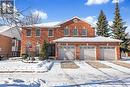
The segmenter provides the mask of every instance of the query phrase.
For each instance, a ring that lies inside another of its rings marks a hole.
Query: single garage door
[[[100,59],[103,60],[114,60],[115,58],[115,47],[100,47]]]
[[[72,60],[75,59],[75,47],[73,46],[61,46],[59,49],[59,59],[65,60],[64,59],[68,60]]]
[[[93,46],[80,46],[80,59],[89,60],[95,60],[96,58],[96,48]]]

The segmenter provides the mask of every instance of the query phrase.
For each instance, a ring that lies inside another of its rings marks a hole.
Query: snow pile
[[[42,69],[46,71],[50,70],[53,65],[53,62],[49,61],[45,61],[47,60],[40,62],[38,63],[36,68],[38,69],[36,70],[40,69],[38,70]]]
[[[10,78],[5,79],[3,82],[0,83],[0,87],[11,87],[9,86],[14,87],[48,87],[45,82],[46,81],[40,80],[42,79],[37,79],[29,81],[18,79]]]

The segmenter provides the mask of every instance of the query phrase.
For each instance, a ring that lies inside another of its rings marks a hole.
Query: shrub
[[[44,43],[43,43],[40,55],[39,59],[41,60],[48,59],[48,52],[47,51],[49,43],[45,40],[44,39]]]
[[[26,54],[22,54],[22,59],[27,59],[28,55]]]

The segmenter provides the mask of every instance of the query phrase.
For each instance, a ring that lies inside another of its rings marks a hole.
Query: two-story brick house
[[[89,24],[85,21],[77,17],[73,17],[73,18],[64,22],[52,25],[53,24],[47,25],[43,24],[39,24],[31,26],[26,27],[28,26],[22,28],[22,32],[21,49],[21,54],[27,52],[29,46],[30,51],[34,54],[38,54],[42,45],[45,39],[46,40],[50,43],[49,51],[50,49],[50,56],[54,56],[56,60],[57,59],[76,59],[95,60],[103,60],[101,59],[107,60],[111,60],[120,59],[120,52],[119,43],[122,41],[105,37],[96,37],[95,34],[95,29]]]

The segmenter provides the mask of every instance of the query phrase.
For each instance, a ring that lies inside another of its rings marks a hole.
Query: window
[[[87,30],[86,29],[82,29],[81,35],[84,36],[88,35],[87,34]]]
[[[76,29],[73,30],[73,35],[76,36],[78,35],[78,30]]]
[[[69,29],[64,29],[64,36],[68,36],[69,34]]]
[[[40,29],[36,29],[36,36],[40,36]]]
[[[31,29],[27,29],[26,32],[26,36],[31,36]]]
[[[51,37],[53,36],[53,30],[50,29],[48,32],[48,36]]]

